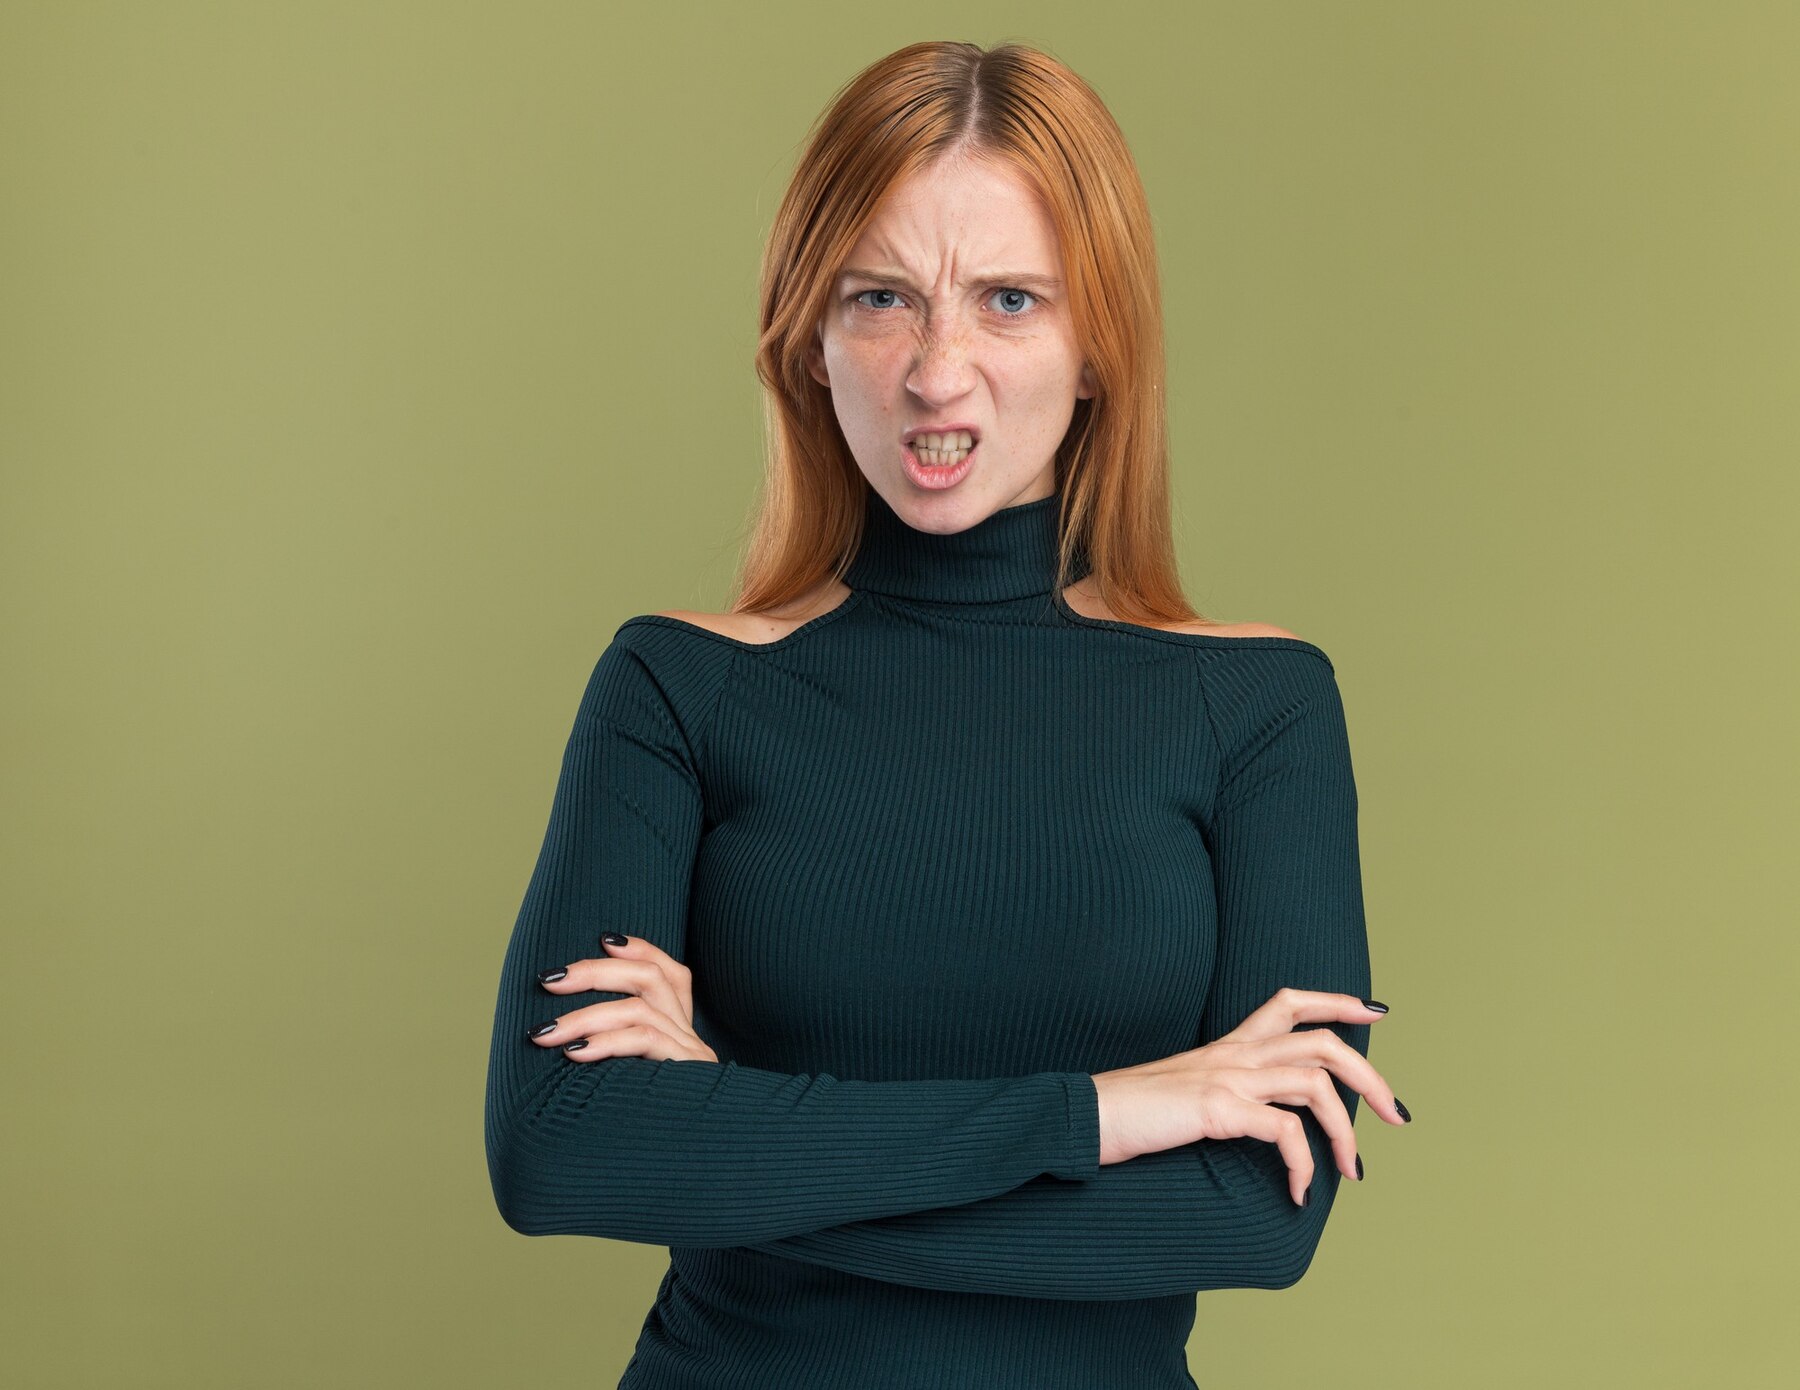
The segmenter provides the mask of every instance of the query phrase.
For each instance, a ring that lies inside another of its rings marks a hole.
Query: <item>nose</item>
[[[958,323],[937,321],[924,334],[915,365],[907,380],[907,387],[923,400],[932,401],[952,399],[964,393],[967,388],[973,366],[969,335]]]

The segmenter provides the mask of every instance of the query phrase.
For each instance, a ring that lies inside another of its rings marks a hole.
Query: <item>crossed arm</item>
[[[577,1065],[522,1038],[543,1005],[531,972],[544,963],[594,954],[593,936],[609,929],[642,936],[682,960],[689,875],[700,830],[700,785],[692,747],[641,653],[615,639],[596,667],[567,746],[549,827],[504,963],[489,1066],[486,1129],[490,1176],[504,1219],[524,1234],[577,1233],[675,1246],[742,1246],[895,1283],[941,1289],[1081,1300],[1142,1298],[1222,1287],[1288,1287],[1309,1267],[1339,1183],[1329,1140],[1309,1109],[1298,1109],[1316,1162],[1312,1200],[1303,1208],[1290,1201],[1281,1153],[1260,1139],[1203,1141],[1100,1167],[1097,1098],[1092,1077],[1073,1071],[974,1081],[856,1082],[725,1064],[618,1056]],[[1203,824],[1217,891],[1215,968],[1196,1046],[1222,1036],[1284,985],[1366,995],[1370,984],[1356,835],[1356,799],[1341,701],[1328,665],[1302,653],[1281,654],[1305,662],[1298,694],[1248,736],[1223,739],[1220,786]],[[1352,1046],[1366,1055],[1368,1025],[1329,1024]],[[1352,1118],[1357,1093],[1334,1081]]]

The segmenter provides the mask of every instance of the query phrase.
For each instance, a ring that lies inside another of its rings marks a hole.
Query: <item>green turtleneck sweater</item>
[[[1358,858],[1357,804],[1342,700],[1326,653],[1300,638],[1191,635],[1078,616],[1055,587],[1059,495],[1003,509],[959,534],[915,532],[872,490],[845,602],[772,643],[751,644],[663,614],[629,617],[600,654],[574,716],[544,839],[502,965],[485,1104],[485,1148],[499,1212],[519,1233],[584,1235],[669,1246],[671,1259],[620,1390],[1151,1390],[1192,1385],[1184,1355],[1200,1290],[1289,1287],[1308,1269],[1340,1181],[1324,1128],[1297,1105],[1317,1164],[1308,1206],[1293,1204],[1280,1151],[1262,1140],[1201,1141],[1101,1167],[1095,1075],[1210,1043],[1287,985],[1367,997],[1371,985]],[[605,954],[604,932],[644,937],[692,969],[695,1029],[721,1060],[577,1059],[526,1039],[533,1024],[622,994],[551,995],[536,972]],[[1330,1024],[1336,1032],[1366,1056],[1369,1025]],[[1353,1118],[1359,1096],[1333,1079]]]

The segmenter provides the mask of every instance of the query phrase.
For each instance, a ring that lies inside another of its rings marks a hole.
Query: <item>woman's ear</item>
[[[1076,394],[1077,399],[1091,399],[1097,394],[1091,366],[1084,362],[1080,374],[1079,382]]]
[[[822,325],[816,327],[813,340],[808,344],[805,354],[805,359],[809,372],[815,380],[829,389],[831,384],[825,362],[822,341]]]

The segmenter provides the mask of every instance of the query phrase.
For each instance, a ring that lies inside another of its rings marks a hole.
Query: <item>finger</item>
[[[1410,1122],[1410,1115],[1403,1109],[1389,1084],[1361,1053],[1328,1028],[1301,1030],[1256,1044],[1255,1055],[1271,1062],[1298,1065],[1308,1062],[1324,1067],[1368,1100],[1372,1108],[1388,1123],[1402,1125]]]
[[[675,1038],[699,1046],[705,1046],[685,1020],[674,1019],[641,997],[631,996],[624,999],[585,1006],[543,1022],[550,1025],[542,1031],[543,1023],[527,1031],[527,1038],[540,1047],[550,1049],[561,1047],[578,1037],[625,1029],[640,1024],[652,1026]]]
[[[1357,1150],[1352,1121],[1326,1070],[1316,1066],[1272,1066],[1252,1068],[1232,1078],[1230,1084],[1238,1093],[1261,1101],[1304,1106],[1311,1110],[1330,1141],[1338,1170],[1347,1177],[1361,1181],[1357,1166]]]
[[[1224,1041],[1252,1041],[1291,1031],[1297,1022],[1330,1022],[1369,1023],[1385,1015],[1388,1007],[1378,1001],[1362,999],[1353,995],[1283,987],[1219,1040]]]
[[[539,982],[548,993],[563,994],[597,991],[637,995],[672,1017],[692,1021],[691,997],[685,996],[655,960],[617,957],[579,960],[539,974]]]
[[[628,936],[621,933],[607,933],[600,938],[600,945],[611,959],[649,960],[658,966],[682,1000],[684,1011],[690,1018],[693,1012],[691,989],[691,971],[686,965],[642,936]]]
[[[709,1055],[694,1044],[673,1036],[651,1023],[637,1023],[629,1026],[573,1039],[564,1045],[562,1050],[572,1061],[589,1062],[610,1057],[639,1056],[655,1060],[680,1060],[701,1059]]]
[[[1297,1205],[1305,1206],[1315,1171],[1314,1159],[1300,1117],[1293,1112],[1280,1110],[1239,1095],[1232,1095],[1223,1102],[1228,1122],[1239,1134],[1276,1144],[1289,1171],[1290,1196]]]

